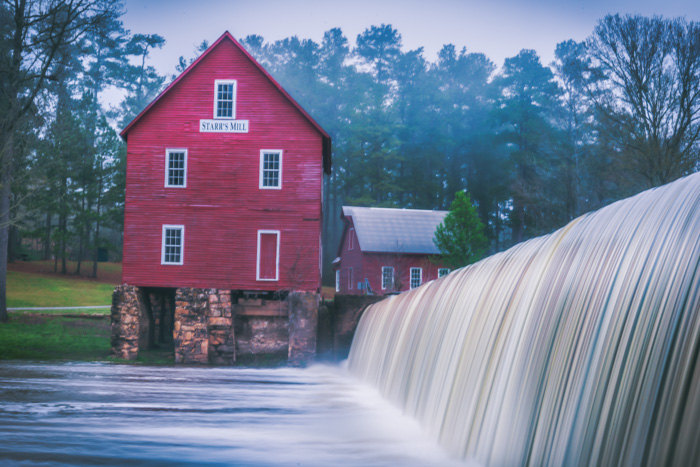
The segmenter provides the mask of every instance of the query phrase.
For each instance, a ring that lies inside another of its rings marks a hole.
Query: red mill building
[[[115,290],[112,311],[112,348],[117,357],[135,359],[139,350],[174,343],[175,362],[230,364],[239,356],[285,353],[293,364],[314,356],[320,286],[322,194],[323,173],[331,170],[331,138],[227,31],[133,120],[120,134],[128,143],[122,285]]]

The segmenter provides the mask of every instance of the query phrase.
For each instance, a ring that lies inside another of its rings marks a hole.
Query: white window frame
[[[438,268],[438,278],[443,277],[449,274],[452,271],[448,268]],[[441,275],[441,271],[446,271],[445,273]]]
[[[237,80],[233,79],[221,79],[215,80],[214,95],[213,118],[219,120],[235,120],[236,116],[237,87]],[[217,116],[218,102],[218,88],[219,84],[233,84],[233,92],[232,113],[231,117],[221,117]]]
[[[257,249],[256,272],[256,280],[259,281],[270,281],[270,282],[279,280],[279,271],[280,249],[280,230],[257,230]],[[260,278],[260,263],[261,257],[260,253],[261,243],[261,234],[276,234],[277,241],[276,246],[276,273],[274,279],[270,278]]]
[[[282,190],[282,174],[283,154],[283,150],[279,149],[275,149],[267,150],[264,149],[260,151],[259,181],[259,189],[269,189]],[[264,154],[277,153],[279,157],[278,182],[277,186],[263,186],[264,174]]]
[[[185,225],[163,225],[162,228],[161,255],[161,265],[183,265],[184,263],[185,230]],[[166,230],[181,230],[180,241],[180,262],[165,262],[165,252]]]
[[[353,268],[351,267],[349,268],[348,269],[348,290],[353,290]]]
[[[354,227],[349,229],[348,250],[354,250],[354,243],[355,231]]]
[[[382,266],[381,271],[381,289],[386,291],[389,287],[385,287],[384,280],[384,270],[386,269],[390,269],[391,271],[391,284],[390,286],[392,290],[394,287],[395,280],[394,273],[395,275],[394,267],[386,266]]]
[[[168,188],[186,188],[187,184],[187,170],[188,150],[185,148],[167,148],[165,155],[165,181],[164,186]],[[169,184],[169,162],[171,153],[180,153],[184,153],[184,176],[182,185],[173,185]]]
[[[410,289],[414,289],[418,287],[423,284],[422,273],[422,268],[420,267],[411,267],[409,271],[409,283]],[[418,285],[414,287],[412,277],[413,279],[413,271],[415,270],[419,271],[419,283]]]
[[[340,279],[340,271],[339,269],[335,271],[335,290],[336,292],[340,292],[340,288],[341,284]]]

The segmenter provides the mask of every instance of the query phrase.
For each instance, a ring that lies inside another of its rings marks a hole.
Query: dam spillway
[[[372,385],[411,416],[454,455],[488,465],[659,464],[691,465],[700,457],[700,188],[700,174],[694,174],[662,187],[652,189],[580,217],[551,234],[528,241],[413,290],[369,306],[358,326],[348,360],[349,370]]]

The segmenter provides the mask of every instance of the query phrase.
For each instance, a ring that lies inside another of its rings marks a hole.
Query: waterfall
[[[420,422],[426,431],[456,456],[489,465],[666,464],[691,465],[700,457],[700,173],[642,193],[580,217],[555,232],[528,241],[403,294],[393,296],[371,306],[360,320],[349,357],[348,368]]]

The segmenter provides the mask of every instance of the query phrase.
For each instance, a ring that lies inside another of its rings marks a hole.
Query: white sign
[[[225,133],[248,133],[249,125],[249,120],[228,120],[202,119],[200,122],[200,132]]]

